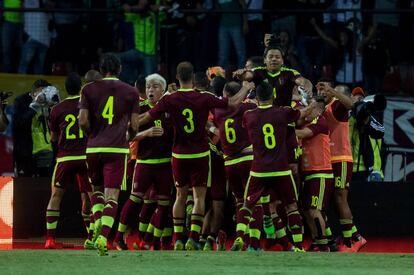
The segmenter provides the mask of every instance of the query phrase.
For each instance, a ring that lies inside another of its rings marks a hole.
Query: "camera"
[[[355,117],[359,125],[363,125],[365,120],[369,118],[370,116],[376,112],[380,112],[385,110],[387,105],[387,101],[384,95],[380,94],[376,94],[378,95],[373,95],[365,97],[362,101],[355,103],[355,104],[352,111],[353,116]]]
[[[36,96],[35,101],[41,104],[47,104],[50,106],[52,106],[60,102],[59,90],[56,87],[52,86],[48,86],[44,88],[43,88],[40,93]]]
[[[0,103],[2,104],[6,104],[6,100],[11,96],[14,94],[10,92],[0,91]]]

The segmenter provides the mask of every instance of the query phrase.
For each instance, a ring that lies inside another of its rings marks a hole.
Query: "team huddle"
[[[181,62],[177,67],[178,90],[167,86],[166,81],[159,73],[146,76],[145,99],[141,98],[135,88],[117,79],[121,69],[119,58],[110,54],[103,55],[99,64],[103,79],[93,79],[82,87],[79,76],[71,75],[66,79],[66,89],[70,96],[52,109],[49,123],[52,141],[57,142],[59,149],[52,181],[52,194],[46,214],[47,222],[47,235],[46,248],[56,248],[55,234],[60,212],[60,204],[66,185],[78,182],[83,201],[82,213],[88,230],[88,237],[83,245],[87,249],[96,249],[99,255],[107,255],[110,240],[119,251],[129,249],[124,237],[128,227],[139,215],[139,232],[134,245],[135,249],[214,250],[226,250],[224,233],[221,229],[228,188],[234,199],[236,234],[231,251],[258,251],[263,249],[260,239],[266,239],[266,248],[278,242],[285,251],[304,252],[303,240],[304,222],[309,229],[313,244],[306,250],[326,252],[332,251],[357,252],[367,243],[357,231],[347,199],[352,173],[352,155],[348,135],[348,117],[353,101],[329,80],[320,80],[315,86],[318,94],[313,95],[313,84],[296,71],[283,66],[282,51],[276,47],[269,47],[265,50],[263,66],[237,70],[233,74],[234,81],[227,82],[220,97],[207,91],[194,80],[194,68],[189,62]],[[121,187],[126,185],[127,165],[132,160],[134,166],[131,193],[122,209],[115,238],[109,238],[118,210],[118,199]],[[342,242],[338,245],[332,235],[326,213],[331,199],[339,217],[342,233]],[[138,147],[130,151],[130,143]]]

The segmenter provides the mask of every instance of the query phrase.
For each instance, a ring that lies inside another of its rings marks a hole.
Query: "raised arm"
[[[229,98],[228,106],[230,107],[237,108],[243,101],[246,97],[249,91],[255,88],[254,83],[252,82],[243,81],[243,85],[239,92],[233,96]]]

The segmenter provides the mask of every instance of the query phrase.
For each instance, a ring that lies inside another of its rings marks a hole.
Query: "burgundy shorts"
[[[148,199],[153,199],[159,196],[164,196],[171,197],[172,191],[174,184],[172,173],[171,163],[157,164],[148,164],[136,163],[135,170],[133,182],[133,192],[148,193]]]
[[[329,178],[319,177],[315,174],[310,174],[305,177],[304,184],[303,192],[301,195],[302,201],[302,205],[304,209],[312,209],[325,210],[329,202],[333,189],[333,178]]]
[[[127,154],[115,153],[91,153],[87,155],[87,159],[88,175],[91,181],[91,185],[98,186],[104,185],[105,188],[112,188],[119,189],[124,181],[126,181],[126,174]]]
[[[60,188],[64,188],[69,185],[74,183],[76,178],[79,187],[79,191],[82,193],[92,192],[92,188],[90,183],[88,179],[86,161],[84,160],[72,160],[68,161],[60,162],[56,163],[52,179],[52,183],[54,187]]]
[[[243,161],[235,164],[225,166],[226,172],[227,177],[230,189],[236,199],[237,202],[243,202],[243,199],[245,188],[246,187],[250,172],[252,160]]]
[[[290,170],[289,169],[290,174],[286,175],[276,176],[262,177],[258,177],[251,175],[248,182],[245,193],[245,203],[251,208],[255,205],[258,200],[263,196],[271,195],[273,199],[281,200],[286,206],[297,201],[297,194],[298,194],[294,180]]]
[[[218,156],[215,152],[211,152],[211,168],[210,173],[211,181],[210,192],[210,196],[212,200],[225,200],[227,196],[226,179],[226,175],[224,165],[224,161],[221,156]]]
[[[334,188],[337,189],[349,189],[351,180],[352,180],[352,173],[353,163],[351,162],[341,161],[343,162],[332,163],[332,168],[334,176]]]
[[[189,186],[193,187],[198,186],[207,186],[208,177],[209,169],[209,156],[199,158],[185,159],[177,158],[173,157],[172,160],[173,175],[174,177],[176,187],[180,187]]]

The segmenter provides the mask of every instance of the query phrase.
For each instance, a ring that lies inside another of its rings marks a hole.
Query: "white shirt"
[[[35,40],[48,47],[49,47],[52,35],[50,31],[48,30],[49,16],[47,13],[41,12],[26,12],[24,15],[24,31],[28,34],[29,38]],[[40,8],[39,0],[24,0],[24,8]]]

